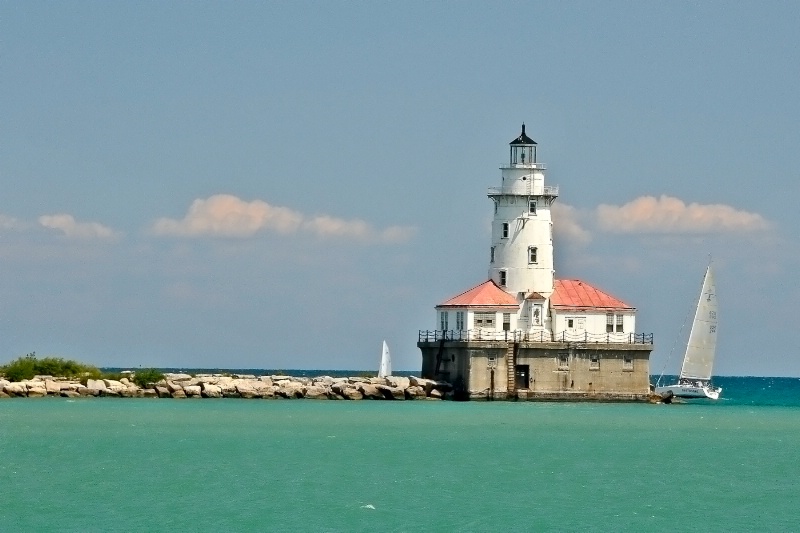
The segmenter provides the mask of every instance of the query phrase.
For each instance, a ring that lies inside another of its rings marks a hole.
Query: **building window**
[[[506,331],[510,331],[511,327],[511,322],[510,313],[503,313],[503,330]]]
[[[483,328],[494,329],[496,316],[494,312],[476,312],[474,316],[475,326],[477,328]]]
[[[495,259],[495,248],[494,246],[490,248],[490,263],[494,263]]]
[[[572,329],[574,328],[574,319],[570,318],[568,318],[567,321],[567,328],[571,330]]]
[[[633,361],[632,357],[627,356],[623,356],[623,370],[626,371],[633,371],[634,367],[633,366]]]
[[[448,313],[443,311],[444,312],[440,312],[440,329],[444,331],[448,330]]]
[[[499,273],[499,285],[504,287],[507,283],[507,271],[505,270],[500,270]]]
[[[557,358],[558,370],[569,370],[569,353],[560,353]]]
[[[502,238],[508,238],[509,234],[509,223],[505,221],[502,225]]]
[[[619,314],[616,315],[612,313],[607,314],[606,329],[607,333],[615,332],[619,333],[623,333],[623,315]]]
[[[529,203],[529,213],[532,215],[536,215],[537,205],[537,204],[536,200],[530,200]]]
[[[462,311],[457,311],[456,314],[456,328],[459,332],[460,331],[464,330],[464,312]]]
[[[532,321],[533,325],[541,325],[542,315],[542,304],[534,304],[532,310]]]
[[[590,362],[589,366],[590,370],[599,370],[600,366],[599,355],[591,355],[590,358]]]
[[[529,264],[533,264],[537,263],[537,247],[531,246],[528,248],[529,256]]]

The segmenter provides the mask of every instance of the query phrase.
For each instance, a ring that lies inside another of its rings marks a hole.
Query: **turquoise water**
[[[750,395],[729,397],[728,401],[676,405],[471,402],[369,402],[291,400],[25,399],[0,400],[0,530],[84,530],[141,531],[177,528],[262,531],[571,531],[670,531],[681,529],[712,531],[800,531],[799,484],[800,416],[798,380],[741,379],[740,390]],[[782,392],[770,395],[758,391],[776,387]]]

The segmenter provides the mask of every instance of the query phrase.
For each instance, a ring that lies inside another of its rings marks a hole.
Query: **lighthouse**
[[[649,396],[649,356],[653,348],[653,335],[636,332],[636,308],[581,279],[557,279],[555,270],[552,207],[559,194],[559,187],[545,184],[546,166],[538,161],[538,144],[527,135],[524,123],[519,135],[509,143],[508,161],[500,166],[500,183],[488,189],[487,196],[492,201],[493,217],[489,253],[488,279],[436,305],[436,329],[419,331],[418,346],[422,353],[422,377],[452,382],[457,395],[466,398],[506,399],[577,399],[644,400]]]
[[[494,211],[489,259],[489,279],[494,281],[502,290],[515,297],[521,312],[518,317],[517,329],[545,328],[543,313],[544,303],[554,291],[553,239],[553,224],[551,216],[551,208],[558,195],[558,187],[545,185],[545,165],[537,161],[537,143],[529,137],[523,123],[520,135],[509,143],[509,162],[501,168],[501,185],[489,189],[488,196],[493,202]]]

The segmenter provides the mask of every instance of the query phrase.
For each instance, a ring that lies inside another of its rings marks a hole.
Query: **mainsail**
[[[380,364],[380,368],[378,373],[378,377],[386,377],[391,376],[392,372],[391,367],[391,358],[388,346],[385,340],[383,342],[382,355]]]
[[[711,378],[716,346],[718,318],[718,308],[713,271],[709,265],[704,278],[702,290],[696,311],[681,371],[680,378],[702,380],[706,381]]]

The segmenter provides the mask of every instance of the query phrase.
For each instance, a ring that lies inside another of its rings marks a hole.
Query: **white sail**
[[[702,290],[696,311],[680,375],[680,379],[701,380],[706,381],[711,378],[716,348],[718,317],[718,309],[714,277],[710,264],[704,278]]]
[[[391,376],[392,372],[391,367],[391,358],[388,346],[385,340],[383,342],[382,355],[380,364],[380,368],[378,373],[378,377],[386,377]]]

